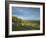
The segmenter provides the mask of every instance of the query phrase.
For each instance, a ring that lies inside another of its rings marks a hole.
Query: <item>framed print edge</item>
[[[26,2],[22,1],[24,2],[16,1],[5,1],[5,37],[17,37],[28,36],[34,36],[45,35],[45,3],[35,2]],[[29,34],[17,35],[9,35],[9,2],[13,3],[11,2],[16,3],[14,2],[18,3],[22,3],[33,4],[43,5],[43,33],[39,33],[33,34]]]

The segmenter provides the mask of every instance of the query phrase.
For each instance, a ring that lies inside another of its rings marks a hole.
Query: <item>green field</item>
[[[40,30],[40,20],[25,20],[18,18],[14,16],[12,16],[12,24],[13,22],[12,27],[12,31],[18,31],[29,30]]]

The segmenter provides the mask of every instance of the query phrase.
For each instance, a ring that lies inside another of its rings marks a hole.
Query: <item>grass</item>
[[[12,25],[12,31],[17,31],[28,30],[40,30],[40,20],[23,20],[16,17],[14,17],[14,21],[13,20],[12,18],[12,22],[14,22],[14,25],[13,23]],[[18,23],[18,27],[17,25]]]

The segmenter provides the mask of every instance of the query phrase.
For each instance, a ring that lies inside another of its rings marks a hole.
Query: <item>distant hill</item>
[[[32,22],[33,25],[33,23],[37,23],[40,24],[40,20],[23,20],[19,18],[15,17],[17,16],[12,16],[12,22],[17,23],[15,22],[27,25],[29,24],[29,26]]]

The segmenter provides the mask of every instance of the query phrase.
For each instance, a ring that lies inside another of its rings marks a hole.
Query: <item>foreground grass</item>
[[[23,23],[20,25],[16,26],[16,24],[12,25],[12,31],[17,31],[28,30],[40,30],[40,24],[37,22],[34,22],[30,23]]]

